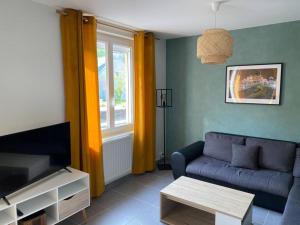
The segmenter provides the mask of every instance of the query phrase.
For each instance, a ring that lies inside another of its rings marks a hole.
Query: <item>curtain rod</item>
[[[98,24],[111,27],[114,28],[125,31],[135,34],[138,32],[132,29],[128,28],[113,24],[105,22],[98,20],[97,19],[97,24]]]
[[[121,30],[135,34],[137,34],[137,31],[129,28],[124,27],[110,23],[104,22],[97,19],[97,24],[98,24],[110,27]],[[154,36],[155,40],[160,40],[159,38],[155,37]],[[147,36],[147,33],[145,33],[145,36]]]
[[[137,33],[137,31],[129,28],[124,27],[110,23],[102,21],[101,21],[98,19],[96,19],[97,23],[98,24],[111,27],[117,29],[121,30],[135,34]],[[58,9],[55,11],[59,14],[66,16],[67,14],[64,10],[60,10]],[[160,40],[160,39],[155,37],[156,40]]]
[[[137,31],[129,28],[124,27],[110,23],[104,22],[97,19],[97,24],[98,24],[111,27],[117,29],[121,30],[135,34],[137,34]],[[154,36],[155,40],[160,40],[159,38],[155,37]],[[144,35],[147,36],[147,33]]]

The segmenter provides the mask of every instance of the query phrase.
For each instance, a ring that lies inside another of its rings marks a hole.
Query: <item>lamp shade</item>
[[[207,29],[203,34],[203,35],[198,38],[197,45],[197,57],[200,58],[202,63],[205,64],[224,64],[228,58],[232,56],[233,40],[233,39],[231,35],[227,30],[223,29]]]

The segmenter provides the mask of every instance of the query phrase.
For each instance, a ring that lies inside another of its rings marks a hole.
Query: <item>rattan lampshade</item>
[[[233,39],[231,35],[227,30],[221,29],[207,29],[203,34],[203,35],[198,38],[197,45],[197,57],[200,58],[202,63],[205,64],[224,64],[228,58],[232,56],[233,40]]]

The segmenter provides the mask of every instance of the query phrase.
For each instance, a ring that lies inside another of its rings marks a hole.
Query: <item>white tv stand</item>
[[[53,225],[58,223],[78,212],[90,206],[89,174],[83,172],[72,168],[67,168],[73,173],[71,173],[64,169],[61,170],[7,197],[10,204],[9,206],[4,200],[0,200],[0,225],[17,225],[18,221],[30,215],[42,210],[46,211],[47,221],[47,225]],[[19,216],[17,215],[17,208],[25,215]]]

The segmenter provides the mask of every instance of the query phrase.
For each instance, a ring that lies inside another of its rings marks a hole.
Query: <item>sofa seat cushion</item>
[[[294,179],[294,185],[298,185],[300,188],[300,178],[296,177]],[[299,198],[298,198],[300,202],[300,192],[299,193]],[[298,190],[300,191],[300,189]]]
[[[209,132],[205,134],[205,143],[203,153],[204,155],[212,157],[217,159],[222,160],[229,162],[231,161],[232,157],[232,144],[235,144],[244,145],[245,141],[245,138],[241,136],[231,135],[219,133]]]
[[[261,191],[280,196],[287,197],[293,181],[293,177],[291,173],[287,173],[276,171],[263,169],[261,170],[251,170],[242,168],[238,168],[230,166],[230,163],[205,156],[201,156],[187,165],[186,171],[187,175],[196,175],[213,179],[225,182],[245,188]]]
[[[259,152],[259,166],[266,169],[277,170],[283,172],[289,172],[293,169],[296,152],[296,144],[292,142],[281,141],[265,139],[261,138],[250,138],[250,137],[246,139],[246,145],[249,146],[258,146],[260,147]]]

